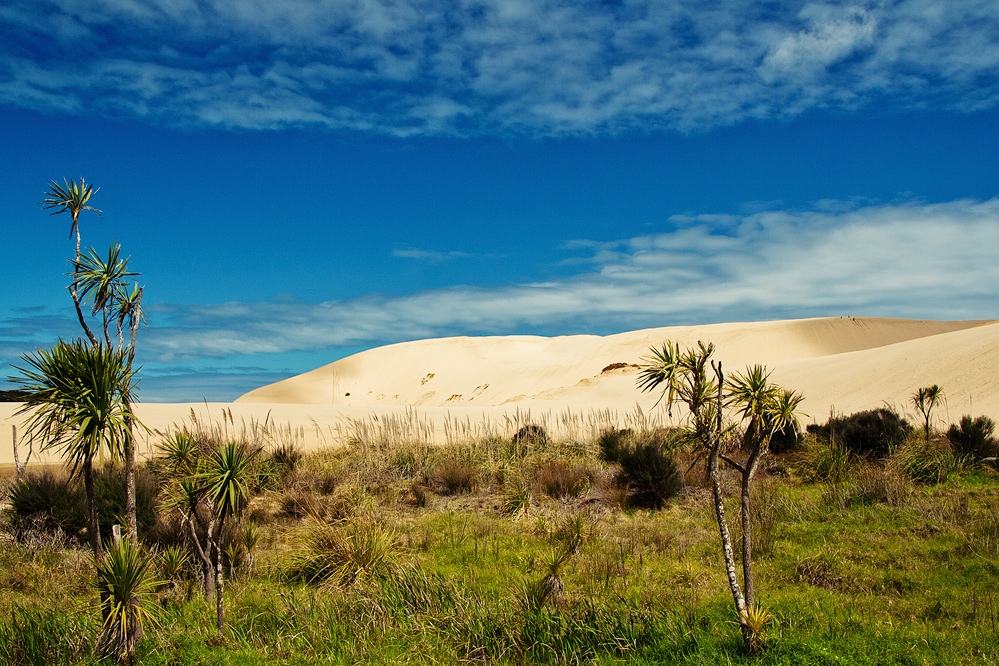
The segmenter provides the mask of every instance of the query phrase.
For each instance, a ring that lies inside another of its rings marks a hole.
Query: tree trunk
[[[216,577],[217,591],[216,598],[217,628],[221,639],[224,638],[224,608],[223,604],[224,596],[224,579],[222,550],[221,546],[223,521],[219,520],[218,527],[215,535],[214,544],[216,556]]]
[[[100,538],[99,521],[97,507],[92,465],[92,461],[89,458],[83,461],[83,471],[85,490],[89,513],[89,536],[91,544],[96,560],[99,561],[103,559],[103,552]]]
[[[746,601],[740,586],[730,531],[725,514],[724,499],[722,492],[718,456],[719,441],[712,444],[708,460],[711,477],[714,507],[722,544],[726,573],[737,611],[740,615],[746,610]]]
[[[206,531],[206,545],[208,549],[207,555],[198,538],[193,518],[189,516],[186,520],[197,553],[201,562],[204,573],[204,592],[208,601],[213,601],[216,597],[216,579],[214,567],[210,559],[212,548],[212,541],[210,535],[215,522],[210,523]]]
[[[99,341],[88,326],[85,319],[81,308],[76,286],[76,279],[74,275],[74,283],[70,288],[71,295],[80,324],[91,343],[95,346],[99,345]]]
[[[136,500],[136,460],[133,429],[133,418],[129,415],[125,420],[125,429],[126,497],[125,508],[128,532],[133,544],[138,544],[137,531]],[[125,400],[125,409],[130,412],[131,408],[130,402]]]
[[[746,432],[743,449],[749,449],[749,456],[743,467],[737,467],[741,473],[741,514],[743,538],[742,549],[742,558],[745,602],[748,608],[752,608],[755,603],[755,589],[753,572],[752,553],[751,492],[751,484],[760,459],[763,453],[764,438],[761,432],[757,417],[753,416]]]
[[[753,524],[750,512],[750,504],[749,485],[753,479],[753,468],[748,461],[742,475],[742,572],[743,590],[746,596],[746,606],[752,608],[756,598],[753,583]]]
[[[16,425],[12,425],[12,437],[13,453],[16,471],[16,478],[18,482],[23,481],[26,474],[26,468],[29,462],[33,452],[33,447],[30,443],[32,441],[29,435],[29,446],[28,452],[23,464],[21,462],[19,456],[19,444],[17,434],[17,429]]]
[[[136,465],[135,453],[134,420],[131,414],[131,400],[125,400],[125,408],[128,414],[125,420],[126,444],[125,456],[126,460],[126,511],[129,531],[134,543],[137,543],[136,492],[135,487]],[[131,372],[135,354],[135,345],[138,327],[140,320],[139,314],[141,306],[142,288],[139,288],[136,306],[136,317],[132,320],[131,335],[127,368]],[[120,328],[119,330],[119,343],[120,341]]]
[[[732,594],[740,619],[746,608],[745,599],[739,583],[731,535],[725,514],[724,501],[721,484],[721,472],[719,462],[721,439],[723,376],[721,363],[712,363],[717,377],[718,385],[716,408],[716,424],[712,430],[711,441],[707,460],[711,481],[715,512],[721,538],[726,572]]]

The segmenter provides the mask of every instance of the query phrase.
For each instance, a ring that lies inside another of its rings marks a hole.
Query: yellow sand
[[[917,388],[935,383],[943,387],[947,402],[938,410],[938,427],[959,419],[962,414],[985,414],[999,421],[999,322],[967,321],[961,322],[842,317],[784,321],[658,328],[605,336],[512,336],[443,338],[391,345],[363,352],[312,371],[247,393],[232,404],[143,404],[138,406],[140,417],[150,428],[163,431],[178,423],[189,422],[192,409],[200,421],[221,424],[222,414],[231,415],[230,432],[254,423],[293,428],[305,447],[336,443],[349,436],[363,436],[362,424],[440,440],[489,431],[505,434],[523,422],[540,421],[549,427],[581,435],[610,421],[624,426],[651,415],[657,396],[636,390],[637,367],[650,347],[671,339],[688,346],[702,340],[714,342],[727,374],[760,362],[772,370],[776,382],[806,394],[803,408],[810,420],[824,421],[832,409],[842,414],[889,404],[915,417],[908,399]],[[12,462],[10,424],[21,421],[12,415],[17,404],[0,404],[0,464]]]

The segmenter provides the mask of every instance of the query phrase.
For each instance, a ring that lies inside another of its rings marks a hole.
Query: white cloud
[[[308,125],[355,129],[408,136],[518,132],[534,136],[627,131],[632,128],[696,131],[753,118],[782,117],[822,107],[852,108],[875,101],[899,108],[915,105],[963,111],[994,107],[999,101],[999,5],[981,0],[793,3],[761,10],[755,3],[727,2],[705,6],[676,1],[631,0],[614,7],[598,2],[468,0],[445,5],[427,0],[289,0],[281,3],[264,0],[55,0],[49,3],[15,0],[0,10],[0,27],[6,38],[0,46],[0,102],[17,106],[79,112],[129,113],[169,124],[258,129]]]
[[[474,334],[612,332],[649,326],[848,314],[945,319],[982,319],[997,317],[994,295],[999,289],[999,267],[994,259],[994,248],[999,246],[999,199],[984,201],[963,200],[934,204],[909,203],[863,206],[826,202],[810,211],[763,211],[742,216],[678,216],[672,219],[676,231],[603,243],[576,241],[565,246],[582,253],[583,270],[559,282],[514,285],[498,288],[455,287],[400,296],[371,295],[349,301],[321,303],[231,303],[199,306],[159,305],[145,343],[163,361],[377,344],[444,335]]]
[[[413,259],[425,261],[431,263],[439,263],[448,259],[469,257],[469,254],[461,251],[453,251],[445,252],[424,250],[408,248],[409,249],[398,249],[393,251],[393,256]]]

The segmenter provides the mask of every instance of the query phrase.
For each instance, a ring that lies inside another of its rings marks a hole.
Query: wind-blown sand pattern
[[[638,365],[651,347],[672,339],[686,346],[701,340],[714,342],[727,375],[758,363],[768,366],[779,384],[804,393],[805,422],[825,421],[831,411],[846,414],[887,404],[912,415],[909,397],[919,387],[939,383],[947,399],[935,414],[938,428],[959,419],[962,414],[985,414],[999,421],[999,321],[945,321],[841,317],[786,321],[655,328],[602,337],[587,335],[554,337],[522,336],[456,337],[395,344],[362,352],[306,373],[247,393],[231,404],[140,404],[139,413],[146,426],[163,432],[176,424],[190,423],[192,412],[200,421],[221,423],[223,411],[232,416],[228,429],[265,425],[276,438],[278,431],[293,432],[305,447],[340,444],[352,437],[369,439],[385,435],[441,441],[491,433],[506,436],[526,422],[539,422],[558,436],[589,436],[607,425],[627,427],[668,420],[655,406],[658,396],[637,390]],[[12,463],[10,425],[16,404],[0,405],[0,462]]]

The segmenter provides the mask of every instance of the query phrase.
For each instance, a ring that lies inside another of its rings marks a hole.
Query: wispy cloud
[[[844,314],[955,319],[998,317],[993,296],[999,289],[999,267],[993,257],[999,241],[999,200],[876,205],[824,202],[813,210],[760,212],[744,215],[674,216],[673,231],[603,243],[579,241],[565,245],[579,255],[580,271],[560,281],[487,288],[457,286],[399,296],[371,295],[347,301],[320,303],[229,303],[210,305],[158,305],[144,345],[161,362],[378,344],[445,335],[533,332],[551,334],[582,332],[607,333],[650,326]]]
[[[451,135],[511,132],[538,135],[618,132],[632,128],[696,131],[749,119],[793,116],[811,108],[853,108],[877,101],[899,109],[914,106],[964,111],[996,107],[999,97],[999,5],[977,0],[770,4],[628,1],[624,3],[486,0],[439,3],[428,0],[288,0],[276,3],[259,0],[54,0],[48,3],[14,0],[1,8],[0,103],[37,109],[137,116],[163,123],[203,127],[260,129],[306,126],[346,128],[399,135]]]
[[[449,259],[462,258],[469,257],[468,253],[460,251],[451,251],[445,252],[424,250],[408,248],[409,249],[398,249],[393,251],[393,256],[418,260],[436,264]]]

